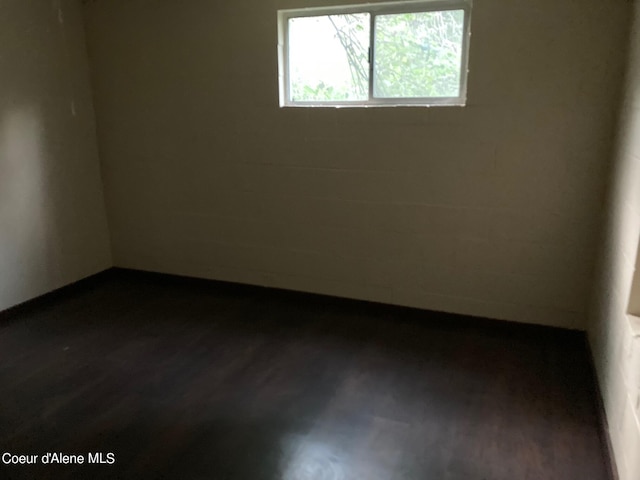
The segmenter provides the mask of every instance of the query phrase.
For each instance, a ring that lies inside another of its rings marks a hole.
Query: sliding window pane
[[[378,15],[375,19],[374,96],[378,98],[447,97],[456,97],[460,95],[460,85],[464,22],[464,10],[451,10],[447,11],[409,13]]]
[[[291,18],[288,23],[289,75],[290,101],[332,102],[339,101],[360,101],[368,99],[369,70],[368,61],[370,18],[368,13],[346,14]]]

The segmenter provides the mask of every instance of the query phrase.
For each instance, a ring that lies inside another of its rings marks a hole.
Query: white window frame
[[[467,98],[467,86],[470,34],[470,23],[472,0],[415,0],[340,6],[320,7],[278,10],[278,57],[279,93],[280,107],[361,107],[384,106],[465,106]],[[460,95],[453,97],[375,98],[373,94],[373,72],[375,49],[375,19],[377,15],[404,13],[418,13],[447,10],[464,10],[464,18],[460,72]],[[288,25],[291,18],[309,17],[352,13],[370,13],[370,37],[369,84],[368,99],[347,101],[291,101],[290,96],[289,63],[288,43],[289,39]]]

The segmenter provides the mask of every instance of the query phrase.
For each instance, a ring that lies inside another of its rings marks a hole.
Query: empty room
[[[640,480],[640,2],[621,0],[0,0],[0,479],[425,480]]]

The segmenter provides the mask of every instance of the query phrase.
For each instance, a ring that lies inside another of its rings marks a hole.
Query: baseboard
[[[0,310],[0,322],[4,323],[28,311],[39,308],[56,301],[58,299],[81,291],[90,288],[103,281],[115,272],[115,268],[109,268],[94,274],[30,299],[15,305],[4,310]]]
[[[390,314],[399,314],[406,321],[426,321],[439,323],[450,328],[483,328],[508,330],[525,335],[551,335],[564,334],[572,337],[585,334],[581,331],[554,326],[495,319],[477,316],[430,310],[392,304],[280,288],[255,285],[234,282],[120,267],[111,267],[102,271],[9,308],[0,312],[0,322],[5,322],[29,310],[39,308],[60,298],[78,293],[84,289],[91,288],[106,279],[121,276],[134,276],[152,281],[161,281],[192,285],[209,286],[228,289],[262,291],[266,294],[322,302],[345,307],[373,309],[380,313],[386,311]]]
[[[339,305],[343,308],[352,308],[373,309],[379,313],[393,315],[400,317],[405,321],[428,322],[440,324],[447,328],[471,328],[508,330],[518,334],[527,335],[566,335],[572,338],[584,335],[584,331],[555,326],[522,322],[425,309],[420,308],[353,298],[282,288],[189,276],[177,274],[121,267],[115,267],[111,270],[114,275],[131,275],[150,281],[176,282],[176,284],[198,286],[214,286],[218,288],[252,291],[261,291],[269,295],[277,295],[283,298],[309,299],[307,301],[321,301],[327,305]]]

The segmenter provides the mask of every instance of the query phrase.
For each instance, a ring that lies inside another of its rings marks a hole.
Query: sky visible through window
[[[366,100],[368,96],[368,75],[369,13],[363,14],[339,15],[293,18],[289,20],[289,58],[292,100]],[[350,35],[350,46],[346,49],[338,32],[345,32],[344,36]],[[364,71],[366,75],[364,79],[354,76],[354,67]]]

